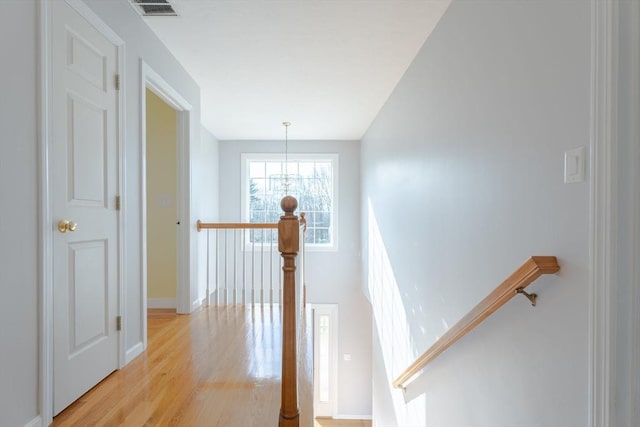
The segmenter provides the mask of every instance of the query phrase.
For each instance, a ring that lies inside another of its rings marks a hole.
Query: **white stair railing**
[[[277,223],[205,223],[197,221],[198,232],[206,231],[206,265],[207,303],[216,305],[241,304],[272,304],[282,302],[282,261],[278,251],[278,240]]]

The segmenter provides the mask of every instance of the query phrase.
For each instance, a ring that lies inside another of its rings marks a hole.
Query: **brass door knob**
[[[68,231],[72,232],[75,231],[77,227],[77,223],[67,220],[61,219],[58,223],[57,227],[60,232],[64,234]]]

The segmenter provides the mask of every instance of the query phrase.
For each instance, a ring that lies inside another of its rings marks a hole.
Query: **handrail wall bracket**
[[[531,303],[531,305],[535,307],[537,302],[538,295],[535,293],[529,293],[524,290],[524,288],[519,288],[515,290],[516,295],[517,294],[521,294],[527,298]]]

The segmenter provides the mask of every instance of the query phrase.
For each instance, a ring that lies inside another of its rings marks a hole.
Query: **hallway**
[[[190,315],[176,315],[174,310],[148,310],[148,350],[121,370],[113,373],[54,419],[53,426],[162,426],[166,425],[187,426],[263,427],[277,424],[280,404],[281,336],[281,315],[278,306],[213,306],[199,310]],[[308,387],[300,386],[301,427],[311,423],[304,423],[304,413],[310,420],[310,381]],[[301,368],[299,374],[300,380],[310,378],[311,360],[305,361],[307,376]]]

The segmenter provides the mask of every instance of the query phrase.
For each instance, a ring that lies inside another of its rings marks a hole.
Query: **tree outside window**
[[[329,158],[325,156],[310,156],[300,157],[290,154],[288,163],[274,158],[253,158],[248,155],[245,159],[245,202],[247,206],[244,212],[246,220],[253,223],[276,223],[282,214],[280,201],[287,194],[295,197],[298,201],[297,214],[304,211],[307,221],[306,244],[321,247],[329,247],[334,245],[335,217],[335,198],[334,165],[337,161],[337,156],[333,155]],[[249,243],[258,243],[263,241],[262,230],[253,230],[249,235]],[[277,237],[266,236],[268,241]]]

